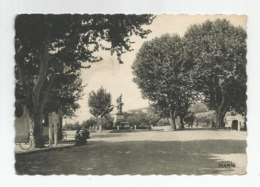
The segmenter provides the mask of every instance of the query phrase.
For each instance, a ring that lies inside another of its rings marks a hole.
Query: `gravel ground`
[[[16,155],[16,160],[15,167],[18,175],[26,174],[33,175],[37,174],[46,175],[56,174],[101,175],[109,174],[116,175],[123,175],[127,174],[134,175],[138,174],[145,175],[160,174],[164,175],[179,174],[197,175],[206,174],[245,174],[247,164],[246,149],[247,145],[246,141],[247,133],[235,131],[219,131],[190,129],[181,131],[171,131],[168,129],[159,129],[152,131],[144,131],[124,133],[109,133],[109,131],[103,131],[103,133],[92,133],[91,138],[86,146],[75,147],[70,149],[61,150],[24,155]],[[75,132],[67,132],[72,135]]]

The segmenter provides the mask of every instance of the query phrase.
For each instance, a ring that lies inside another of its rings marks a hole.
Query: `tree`
[[[200,103],[197,103],[193,105],[189,108],[190,111],[195,114],[205,112],[209,111],[208,110],[207,106],[205,104],[198,102]]]
[[[216,126],[220,128],[225,115],[228,110],[234,109],[245,114],[246,112],[246,82],[247,78],[246,71],[246,38],[247,36],[245,30],[241,27],[236,27],[230,24],[230,22],[224,19],[222,20],[219,19],[213,22],[209,20],[200,25],[192,25],[185,34],[184,39],[185,47],[186,67],[190,67],[190,73],[193,80],[195,90],[203,94],[204,98],[204,102],[208,105],[209,109],[214,109],[216,113]]]
[[[111,94],[106,92],[106,90],[102,87],[96,92],[92,91],[89,93],[88,104],[90,108],[90,113],[98,119],[99,117],[100,121],[100,130],[102,133],[102,118],[106,116],[113,110],[113,106],[111,103],[112,97],[111,99]]]
[[[134,125],[139,126],[140,124],[140,122],[137,116],[138,115],[131,115],[127,117],[126,121],[130,123],[131,125],[132,126],[136,126]]]
[[[60,121],[59,119],[60,124],[58,130],[58,139],[62,138],[62,117],[69,117],[69,118],[73,117],[75,112],[80,106],[77,102],[83,95],[83,91],[84,85],[82,85],[82,81],[80,77],[80,73],[79,71],[72,74],[58,74],[54,80],[52,84],[52,88],[50,91],[44,107],[42,113],[42,118],[44,119],[44,123],[49,124],[48,113],[55,112],[60,114]],[[16,100],[17,104],[20,103],[26,104],[28,109],[32,111],[33,104],[31,98],[26,100],[22,87],[21,82],[17,80],[16,85]],[[32,116],[32,112],[30,113]]]
[[[188,125],[188,127],[192,127],[194,122],[195,116],[196,115],[192,112],[189,112],[188,115],[186,115],[184,119],[185,123],[189,124]]]
[[[135,114],[129,115],[126,120],[128,122],[133,126],[135,125],[137,126],[141,126],[146,127],[152,125],[156,125],[160,118],[159,117],[159,116],[154,113],[153,113],[152,109],[148,109],[148,113],[140,112],[139,112]]]
[[[145,118],[149,126],[150,125],[156,126],[160,119],[161,119],[160,117],[153,108],[149,107],[147,110],[147,114],[146,114]]]
[[[84,128],[91,128],[95,126],[96,126],[97,122],[96,118],[91,117],[91,118],[82,122],[81,126]]]
[[[169,120],[170,119],[163,118],[159,120],[158,123],[159,126],[169,126],[170,125]]]
[[[105,116],[103,121],[102,122],[102,127],[108,128],[112,128],[113,126],[113,124],[114,118],[109,114]]]
[[[56,78],[60,76],[69,75],[78,77],[81,68],[91,66],[84,66],[83,62],[94,63],[103,59],[93,54],[100,49],[105,50],[110,50],[112,55],[116,54],[120,63],[122,63],[121,59],[121,55],[127,51],[131,51],[131,43],[130,36],[135,35],[139,36],[143,39],[151,30],[143,30],[142,25],[151,23],[154,17],[151,15],[71,15],[62,14],[64,15],[17,15],[15,22],[15,27],[16,33],[15,40],[16,78],[21,86],[24,97],[24,102],[29,111],[30,116],[34,123],[34,138],[36,147],[43,147],[42,129],[41,125],[44,107],[50,94],[51,90],[58,89],[53,87]],[[62,107],[69,107],[72,111],[79,106],[65,105]],[[67,87],[59,89],[65,90]],[[65,85],[70,86],[67,83]]]
[[[81,126],[78,121],[74,123],[69,123],[64,125],[64,130],[80,130],[81,128]]]
[[[206,126],[212,125],[212,121],[215,121],[215,111],[213,110],[214,111],[209,111],[201,113],[198,113],[194,115],[194,120],[197,121],[195,122],[199,124],[200,123],[204,125],[206,124]]]
[[[179,97],[179,101],[177,107],[177,112],[176,112],[178,117],[179,115],[180,121],[181,129],[184,129],[184,121],[185,117],[190,115],[190,113],[189,109],[191,105],[194,101],[193,99],[194,99],[193,95],[190,89],[188,92],[187,86],[185,89],[186,89],[184,92],[184,90],[178,94],[181,94],[181,97]],[[186,86],[188,85],[184,85]]]
[[[168,126],[172,124],[169,123],[169,119],[165,118],[161,118],[158,122],[158,125],[161,126]]]
[[[188,74],[186,74],[185,69],[182,64],[183,62],[183,48],[182,39],[177,35],[172,36],[167,34],[160,37],[144,43],[138,53],[132,67],[134,76],[135,76],[133,80],[138,86],[141,90],[142,96],[148,99],[152,102],[151,106],[157,110],[161,116],[165,118],[169,118],[173,130],[176,130],[176,125],[175,120],[179,115],[182,119],[184,111],[188,109],[190,105],[191,99],[190,100],[191,95],[189,87]]]

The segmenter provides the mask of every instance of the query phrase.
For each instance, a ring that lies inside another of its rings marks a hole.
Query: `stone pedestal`
[[[54,145],[57,145],[58,136],[57,136],[58,134],[57,129],[57,125],[59,121],[58,119],[59,115],[54,112],[51,113],[49,113],[49,137],[53,142],[53,137],[54,139]]]
[[[120,120],[124,119],[124,114],[116,114],[114,119],[113,126],[115,126],[116,122]]]

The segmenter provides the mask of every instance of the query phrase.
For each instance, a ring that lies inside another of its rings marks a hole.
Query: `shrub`
[[[113,118],[109,115],[103,118],[102,119],[102,127],[105,128],[109,128],[113,126]]]
[[[137,129],[151,129],[151,126],[137,126]]]
[[[163,118],[159,120],[158,125],[161,126],[169,126],[170,124],[169,119],[167,118]]]
[[[203,113],[208,111],[208,109],[206,105],[202,103],[197,103],[193,105],[192,105],[189,110],[191,112],[196,114],[199,113]]]
[[[71,130],[71,128],[73,124],[69,123],[70,124],[65,124],[63,127],[64,130]]]
[[[215,111],[210,111],[206,112],[200,113],[195,114],[195,118],[194,122],[200,124],[207,125],[207,126],[211,125],[212,121],[215,121]]]
[[[92,127],[97,125],[97,121],[95,117],[94,119],[93,117],[89,119],[82,122],[81,126],[84,128],[92,128]]]
[[[188,124],[193,124],[193,123],[195,119],[195,114],[191,112],[184,118],[184,122]]]
[[[147,124],[148,122],[148,125],[156,126],[158,123],[160,119],[160,117],[156,114],[154,112],[150,112],[145,116],[145,120]]]
[[[74,123],[69,123],[64,125],[63,129],[66,130],[74,130],[81,129],[81,124],[80,126],[79,122],[75,122],[77,123],[72,124]]]
[[[121,126],[121,122],[125,122],[125,120],[123,119],[119,119],[121,120],[117,120],[115,124],[115,126]]]
[[[81,124],[80,126],[79,122],[76,122],[73,127],[75,128],[72,130],[80,130],[81,128]]]
[[[129,122],[133,127],[134,125],[139,126],[140,124],[140,122],[136,115],[132,115],[134,116],[129,116],[126,121]]]

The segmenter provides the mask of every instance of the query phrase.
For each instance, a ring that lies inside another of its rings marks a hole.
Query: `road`
[[[100,175],[110,174],[115,175],[121,175],[128,174],[132,175],[139,174],[144,175],[161,174],[165,175],[178,174],[194,174],[198,175],[205,174],[245,174],[247,161],[246,154],[246,132],[228,131],[196,130],[186,130],[182,131],[153,131],[125,133],[115,133],[103,132],[102,134],[96,133],[91,135],[88,145],[61,150],[22,155],[17,155],[15,166],[17,174],[21,175],[25,174],[32,175],[38,174],[45,175],[57,174]]]

